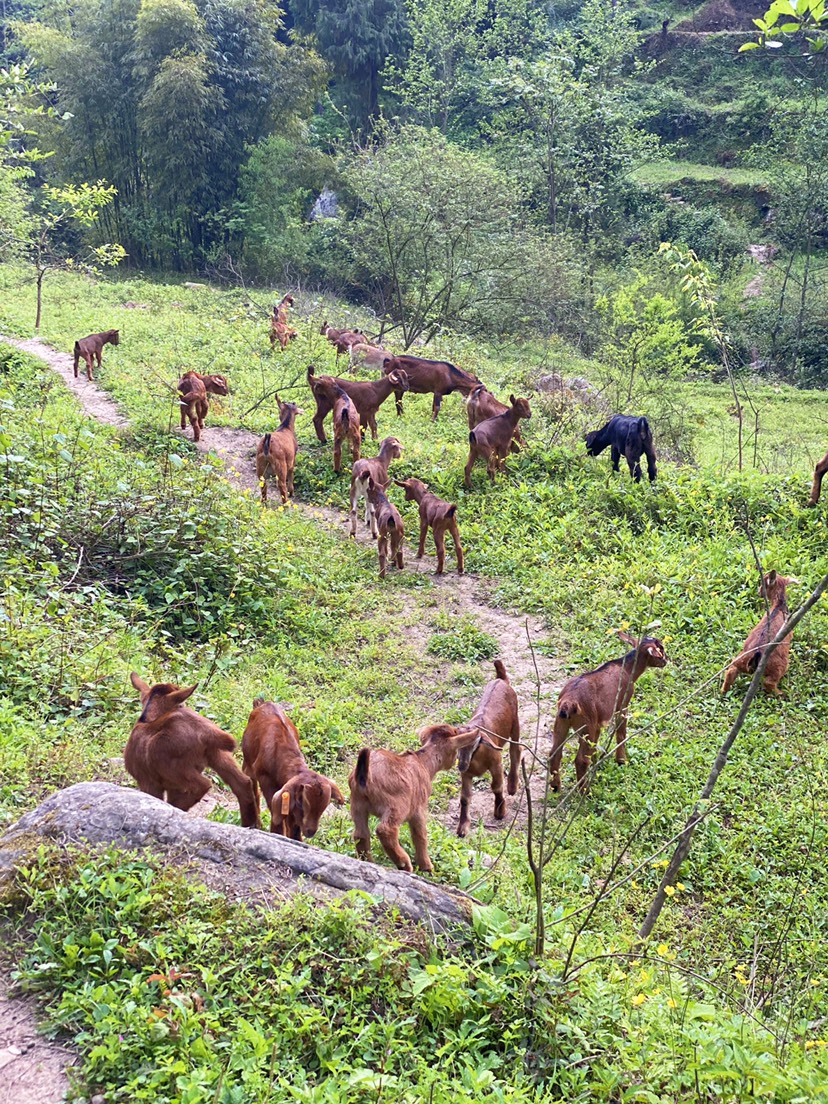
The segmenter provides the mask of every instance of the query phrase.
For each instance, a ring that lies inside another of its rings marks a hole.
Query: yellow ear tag
[[[289,813],[290,807],[290,792],[286,792],[282,794],[281,805],[281,814],[284,818]]]

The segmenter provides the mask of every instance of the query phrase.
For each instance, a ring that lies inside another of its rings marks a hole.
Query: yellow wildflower
[[[634,1007],[638,1007],[647,1001],[647,997],[645,994],[638,994],[633,997],[631,1002]]]

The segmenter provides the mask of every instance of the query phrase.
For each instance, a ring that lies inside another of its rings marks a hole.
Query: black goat
[[[655,452],[652,433],[646,418],[621,415],[615,415],[599,430],[586,434],[586,447],[589,455],[596,456],[610,446],[613,470],[619,472],[619,462],[622,455],[626,458],[631,475],[637,483],[642,477],[640,461],[642,454],[646,454],[649,480],[655,481],[657,473]]]

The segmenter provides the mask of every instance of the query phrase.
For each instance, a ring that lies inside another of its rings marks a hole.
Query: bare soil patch
[[[37,1030],[36,1004],[30,999],[12,995],[10,979],[0,973],[0,1104],[56,1104],[63,1100],[69,1085],[66,1069],[77,1061],[74,1052],[55,1041],[45,1039]]]

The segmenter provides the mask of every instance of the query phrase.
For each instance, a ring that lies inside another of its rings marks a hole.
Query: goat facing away
[[[449,362],[426,359],[408,355],[386,356],[381,369],[385,375],[396,372],[404,371],[408,376],[409,391],[413,394],[433,393],[432,420],[437,420],[443,397],[456,391],[466,395],[481,382],[477,377],[458,368]],[[396,410],[399,417],[403,412],[403,392],[401,388],[395,390]]]
[[[326,443],[323,421],[333,408],[329,388],[331,383],[341,388],[351,399],[357,409],[362,427],[368,426],[375,441],[378,435],[376,417],[379,408],[396,388],[402,391],[408,390],[408,380],[405,372],[393,373],[373,381],[356,381],[328,376],[316,377],[310,365],[308,371],[308,381],[314,396],[317,407],[313,422],[318,440],[322,443]],[[317,386],[320,381],[326,381],[323,388]]]
[[[822,482],[825,474],[828,472],[828,453],[817,463],[815,468],[812,486],[808,504],[810,506],[816,506],[820,498]]]
[[[462,782],[460,805],[460,817],[456,834],[461,837],[467,836],[470,825],[469,806],[474,780],[488,773],[491,777],[491,786],[494,796],[494,819],[502,820],[506,813],[506,804],[503,792],[504,779],[502,750],[508,742],[510,763],[507,786],[509,795],[514,796],[517,791],[521,752],[517,694],[511,686],[503,662],[494,660],[496,678],[487,684],[476,712],[465,727],[479,729],[478,742],[459,751],[458,764]]]
[[[276,431],[265,434],[258,445],[256,459],[256,471],[261,490],[261,501],[264,506],[267,501],[267,491],[266,476],[269,469],[278,485],[283,504],[286,504],[294,492],[294,475],[297,444],[295,429],[295,418],[304,412],[294,403],[282,403],[277,393],[276,398],[280,416],[280,425]]]
[[[345,440],[350,442],[353,463],[359,460],[361,447],[361,431],[359,414],[351,398],[333,376],[315,376],[314,365],[309,365],[307,371],[307,380],[318,403],[321,396],[333,412],[333,428],[334,438],[333,461],[334,472],[340,475],[342,445]],[[316,416],[314,422],[316,426]]]
[[[410,478],[404,481],[394,480],[395,484],[403,489],[406,501],[416,501],[419,505],[420,532],[418,549],[416,558],[421,560],[425,551],[425,541],[429,527],[432,527],[437,557],[436,575],[443,575],[445,560],[445,535],[447,531],[452,536],[457,563],[457,573],[462,575],[464,571],[464,553],[461,545],[456,514],[457,509],[456,505],[441,499],[430,491],[427,484],[416,478]]]
[[[119,330],[115,329],[89,335],[74,342],[73,352],[73,365],[74,377],[78,378],[79,362],[82,357],[86,365],[86,372],[88,381],[92,382],[94,362],[97,361],[97,366],[100,371],[102,360],[102,354],[103,346],[108,343],[116,346],[120,344]]]
[[[208,410],[207,393],[225,397],[230,393],[226,376],[218,374],[205,375],[194,371],[188,371],[180,378],[177,388],[180,398],[180,429],[185,429],[188,418],[193,430],[193,441],[198,442],[205,423]]]
[[[294,297],[288,293],[274,306],[271,318],[269,338],[272,351],[277,341],[283,351],[289,342],[297,336],[297,331],[288,325],[287,321],[290,307],[294,305]]]
[[[358,858],[371,860],[369,816],[379,817],[376,834],[385,852],[398,868],[409,872],[413,871],[411,859],[399,844],[399,829],[403,823],[408,823],[414,849],[414,861],[420,870],[431,873],[433,868],[428,852],[427,815],[433,779],[439,771],[449,770],[454,764],[457,753],[477,740],[478,730],[461,730],[449,725],[442,724],[424,727],[419,733],[421,748],[401,754],[385,750],[363,748],[349,777],[351,797],[350,809]]]
[[[403,548],[404,530],[402,520],[398,510],[389,500],[381,487],[369,476],[367,486],[367,496],[372,518],[376,526],[379,564],[379,577],[385,579],[389,548],[391,562],[396,564],[398,570],[403,570]]]
[[[369,479],[373,479],[375,484],[383,489],[387,487],[389,482],[388,470],[392,460],[401,458],[403,454],[403,446],[396,437],[387,437],[381,444],[378,456],[374,458],[361,458],[352,467],[350,498],[350,536],[356,538],[357,511],[360,498],[365,497],[365,524],[370,527],[372,537],[376,539],[378,535],[376,516],[367,492]]]
[[[130,676],[132,684],[140,695],[142,712],[129,737],[124,753],[125,767],[142,791],[185,811],[194,806],[212,787],[203,772],[208,767],[227,783],[238,800],[242,827],[251,827],[258,823],[251,780],[240,770],[232,754],[236,746],[234,737],[183,704],[195,692],[196,686],[181,688],[173,684],[158,684],[151,687],[134,672]]]
[[[271,817],[270,831],[300,841],[316,834],[322,815],[332,800],[340,806],[345,803],[342,793],[333,781],[309,768],[300,747],[298,731],[281,706],[258,697],[254,701],[242,739],[243,769],[251,781],[256,811],[256,827],[261,827],[260,812],[260,786]]]
[[[637,679],[650,667],[663,668],[668,663],[663,643],[656,638],[646,637],[637,638],[619,630],[618,636],[633,649],[623,657],[608,662],[590,672],[576,676],[567,681],[560,692],[553,730],[553,742],[549,764],[552,790],[560,791],[560,767],[564,745],[571,730],[578,733],[578,748],[575,763],[578,788],[585,795],[589,789],[589,773],[592,757],[597,747],[601,729],[615,719],[616,763],[626,764],[627,712]]]
[[[496,398],[482,383],[473,389],[466,399],[467,414],[469,430],[475,429],[478,424],[487,419],[506,412],[510,408]],[[523,445],[519,423],[515,429],[514,436],[510,446],[510,451],[516,453],[520,451]]]
[[[586,449],[589,455],[597,456],[610,446],[613,471],[618,472],[620,457],[624,456],[628,463],[630,474],[638,483],[642,477],[640,459],[643,453],[647,457],[648,475],[650,482],[654,482],[657,475],[656,454],[651,430],[647,418],[622,415],[615,415],[599,430],[586,434]]]
[[[768,610],[762,620],[748,635],[739,656],[735,658],[726,671],[721,693],[729,692],[739,674],[746,674],[755,672],[765,647],[770,643],[788,618],[787,587],[799,583],[797,578],[781,576],[774,570],[765,575],[759,585],[759,596],[767,601]],[[787,672],[793,633],[786,636],[771,653],[764,672],[763,685],[766,692],[777,695],[781,694],[778,685]]]
[[[471,485],[471,472],[476,459],[485,459],[490,480],[494,483],[496,470],[505,471],[505,458],[509,452],[520,419],[530,419],[532,415],[528,399],[510,396],[510,406],[502,413],[481,422],[469,434],[469,442],[470,450],[464,473],[464,484],[468,489]]]

